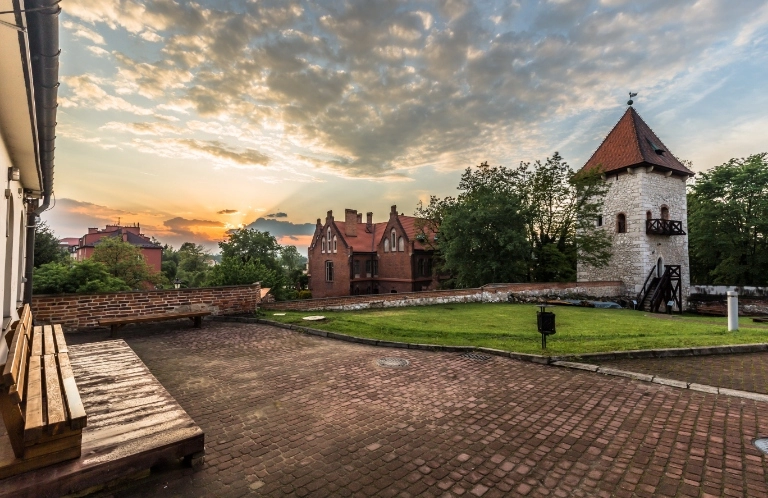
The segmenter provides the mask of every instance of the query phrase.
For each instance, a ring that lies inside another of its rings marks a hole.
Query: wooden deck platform
[[[161,462],[199,454],[204,451],[204,433],[151,373],[129,346],[122,339],[89,344],[69,346],[70,360],[88,417],[88,425],[82,432],[82,454],[80,458],[0,480],[0,497],[40,497],[65,495],[133,475]],[[5,429],[0,422],[0,461],[14,458]]]

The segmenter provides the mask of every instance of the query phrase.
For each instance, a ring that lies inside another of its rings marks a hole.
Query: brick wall
[[[425,305],[464,302],[507,302],[511,300],[527,300],[541,297],[608,298],[617,298],[622,296],[622,282],[610,281],[606,282],[551,283],[490,284],[479,288],[415,292],[357,296],[344,296],[316,299],[277,302],[261,305],[264,310],[287,310],[300,311],[323,310],[357,310],[361,309]]]
[[[260,300],[260,284],[244,286],[234,286],[129,292],[94,294],[75,294],[41,295],[33,296],[32,311],[36,323],[59,323],[68,328],[73,329],[97,326],[97,319],[120,316],[155,314],[177,310],[182,311],[202,309],[211,311],[213,315],[224,315],[254,312]]]

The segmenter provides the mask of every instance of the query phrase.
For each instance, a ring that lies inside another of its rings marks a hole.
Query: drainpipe
[[[40,165],[42,173],[42,205],[35,199],[29,200],[27,205],[25,282],[23,302],[31,305],[32,295],[32,282],[34,263],[35,227],[40,214],[49,207],[53,189],[53,179],[57,102],[59,58],[59,24],[58,17],[61,10],[58,4],[60,0],[32,0],[25,3],[28,9],[38,9],[26,13],[28,30],[29,52],[32,59],[33,83]]]

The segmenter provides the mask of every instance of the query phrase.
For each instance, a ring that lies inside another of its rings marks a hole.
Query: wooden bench
[[[154,322],[158,321],[171,320],[183,318],[190,318],[194,323],[194,327],[198,328],[202,327],[202,318],[211,314],[211,311],[190,311],[186,312],[171,312],[159,314],[142,315],[138,315],[98,319],[99,326],[110,326],[110,338],[115,330],[128,324],[135,323]]]
[[[13,454],[0,447],[0,478],[6,477],[66,460],[77,458],[81,455],[82,429],[87,425],[87,418],[70,364],[66,342],[60,325],[32,326],[32,316],[29,306],[25,304],[20,318],[6,337],[9,347],[0,385],[0,408]]]

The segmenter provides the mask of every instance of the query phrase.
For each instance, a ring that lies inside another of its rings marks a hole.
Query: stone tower
[[[621,281],[624,285],[624,293],[628,298],[638,300],[639,308],[665,311],[667,302],[677,296],[682,297],[674,307],[676,311],[685,306],[690,284],[687,226],[686,180],[695,174],[679,161],[641,118],[631,105],[581,170],[585,171],[599,169],[609,188],[605,196],[602,216],[595,220],[596,225],[612,235],[612,257],[607,267],[597,268],[578,262],[577,272],[579,281]]]

